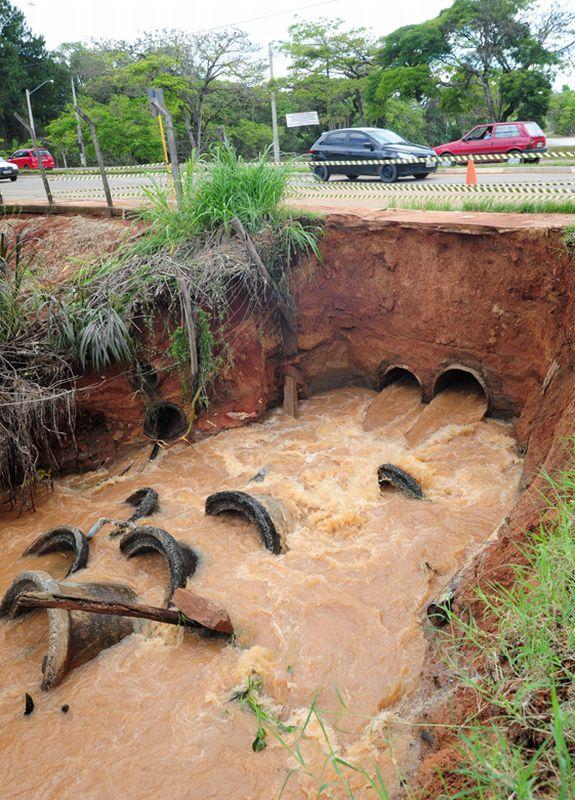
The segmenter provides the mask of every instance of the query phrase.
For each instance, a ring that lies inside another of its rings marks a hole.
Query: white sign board
[[[317,111],[312,111],[310,112],[305,112],[286,114],[286,123],[288,128],[309,125],[319,125],[319,119]]]

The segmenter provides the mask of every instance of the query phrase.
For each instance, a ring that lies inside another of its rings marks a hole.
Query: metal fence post
[[[174,133],[172,118],[170,114],[165,107],[155,98],[151,98],[150,103],[162,116],[165,120],[166,133],[168,141],[168,145],[170,156],[170,161],[176,196],[176,200],[179,206],[181,199],[181,186],[179,176],[179,167],[176,141]]]
[[[54,205],[54,201],[51,192],[41,156],[39,152],[35,131],[18,113],[14,113],[15,117],[28,132],[32,141],[34,153],[37,159],[45,191],[48,201],[50,207]]]
[[[95,126],[91,119],[76,105],[73,107],[78,115],[89,127],[93,143],[96,157],[101,177],[107,205],[109,209],[113,209],[113,201],[105,169],[103,157],[100,148]]]

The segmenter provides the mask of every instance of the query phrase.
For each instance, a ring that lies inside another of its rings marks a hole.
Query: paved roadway
[[[479,184],[502,184],[513,184],[538,185],[551,189],[554,185],[562,187],[571,193],[575,193],[575,168],[542,165],[535,167],[491,168],[487,172],[478,168]],[[99,176],[87,175],[48,175],[55,202],[103,200],[103,192]],[[319,183],[306,173],[299,173],[292,181],[294,187],[304,191],[332,191],[377,192],[390,188],[375,178],[363,177],[353,183],[340,176],[334,177],[327,183]],[[113,196],[117,200],[125,199],[137,204],[144,197],[143,188],[152,186],[153,182],[166,183],[166,176],[158,174],[132,174],[128,175],[110,175],[109,180]],[[40,175],[20,175],[16,182],[0,181],[0,192],[5,203],[45,201],[45,196]],[[441,171],[423,181],[403,180],[391,186],[394,193],[402,186],[411,193],[416,190],[429,191],[432,187],[440,190],[442,185],[465,184],[465,173],[461,171]]]

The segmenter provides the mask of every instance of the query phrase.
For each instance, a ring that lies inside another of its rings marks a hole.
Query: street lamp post
[[[48,83],[54,83],[54,79],[48,79],[43,82],[31,91],[27,89],[25,91],[29,120],[30,126],[33,133],[33,137],[35,140],[35,129],[32,110],[31,102],[30,98],[32,94],[42,87],[44,85]],[[35,142],[33,142],[35,147]]]

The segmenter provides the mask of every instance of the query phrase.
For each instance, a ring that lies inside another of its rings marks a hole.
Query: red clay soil
[[[471,370],[483,382],[496,414],[514,417],[518,445],[525,456],[522,496],[495,538],[459,579],[455,592],[456,609],[475,608],[475,586],[496,581],[507,584],[513,579],[510,565],[519,559],[517,545],[538,523],[543,483],[537,474],[542,465],[550,474],[564,465],[568,455],[566,439],[575,433],[574,351],[575,311],[575,258],[563,247],[561,227],[565,220],[532,215],[475,215],[398,211],[381,213],[335,214],[326,217],[321,262],[310,258],[294,270],[292,288],[298,311],[297,353],[288,359],[282,355],[280,328],[272,307],[262,319],[243,316],[241,299],[227,323],[227,339],[232,343],[233,359],[214,387],[209,411],[196,422],[196,435],[204,435],[255,420],[280,400],[285,373],[296,374],[302,392],[356,383],[379,388],[388,369],[398,366],[410,369],[420,382],[425,401],[432,397],[436,380],[452,364]],[[146,401],[128,374],[116,369],[103,377],[87,374],[78,381],[79,431],[79,458],[70,450],[63,459],[66,465],[85,468],[114,457],[119,447],[140,440]],[[428,701],[428,722],[462,722],[474,699],[453,691],[438,658],[433,655],[433,636],[424,693]],[[425,798],[435,800],[445,788],[433,775],[436,768],[450,771],[457,759],[450,733],[433,735],[419,775]],[[158,395],[163,399],[181,403],[180,379],[166,353],[167,340],[164,328],[157,328],[151,361],[159,376]],[[51,235],[61,220],[43,219],[45,237]],[[449,707],[441,702],[449,691]]]

